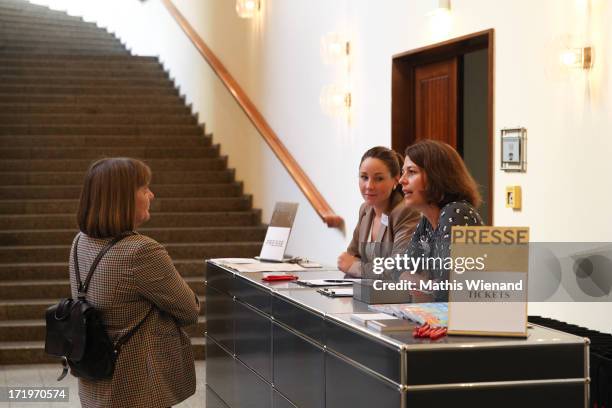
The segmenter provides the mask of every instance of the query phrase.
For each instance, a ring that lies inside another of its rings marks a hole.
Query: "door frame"
[[[486,49],[488,62],[487,129],[489,148],[488,161],[489,195],[485,198],[489,204],[489,211],[488,218],[494,226],[493,211],[494,181],[493,177],[494,155],[494,29],[489,29],[397,54],[392,56],[392,73],[391,122],[392,144],[393,149],[403,153],[406,147],[415,141],[414,92],[415,83],[414,72],[414,66],[435,62],[454,57],[460,56],[475,51]]]

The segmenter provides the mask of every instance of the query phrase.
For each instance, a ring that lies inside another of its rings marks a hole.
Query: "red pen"
[[[264,277],[261,279],[268,282],[285,281],[289,281],[298,279],[298,277],[294,275],[268,275]]]

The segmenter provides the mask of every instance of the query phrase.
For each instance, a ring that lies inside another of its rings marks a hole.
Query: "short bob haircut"
[[[151,170],[144,162],[130,158],[106,158],[94,162],[89,168],[85,177],[77,213],[77,220],[80,231],[94,238],[109,238],[134,229],[135,207],[135,194],[138,189],[149,184],[151,179]]]
[[[466,167],[462,159],[453,147],[443,142],[432,140],[422,140],[406,148],[405,155],[425,172],[426,180],[425,196],[430,204],[434,204],[441,208],[452,201],[466,201],[477,209],[482,201],[477,184]]]

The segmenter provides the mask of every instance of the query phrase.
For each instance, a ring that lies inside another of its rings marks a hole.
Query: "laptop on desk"
[[[288,241],[298,208],[298,203],[281,202],[277,202],[275,206],[260,254],[258,259],[262,261],[275,262],[282,262],[286,260],[284,256]]]

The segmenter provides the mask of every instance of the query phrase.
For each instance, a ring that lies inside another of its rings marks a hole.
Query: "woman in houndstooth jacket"
[[[136,232],[121,240],[103,257],[94,274],[87,293],[87,300],[101,312],[110,337],[115,341],[142,322],[132,337],[122,346],[112,379],[92,381],[79,378],[79,396],[83,407],[167,407],[178,403],[195,393],[195,376],[194,359],[189,338],[181,327],[196,323],[200,305],[197,297],[177,271],[165,248],[154,240]],[[72,296],[77,296],[73,251],[77,251],[81,278],[84,280],[94,259],[103,247],[114,237],[134,230],[149,219],[149,205],[154,196],[149,187],[151,172],[147,165],[138,160],[127,158],[101,159],[91,165],[86,176],[81,194],[77,217],[80,230],[77,247],[73,244],[70,257],[70,277]]]

